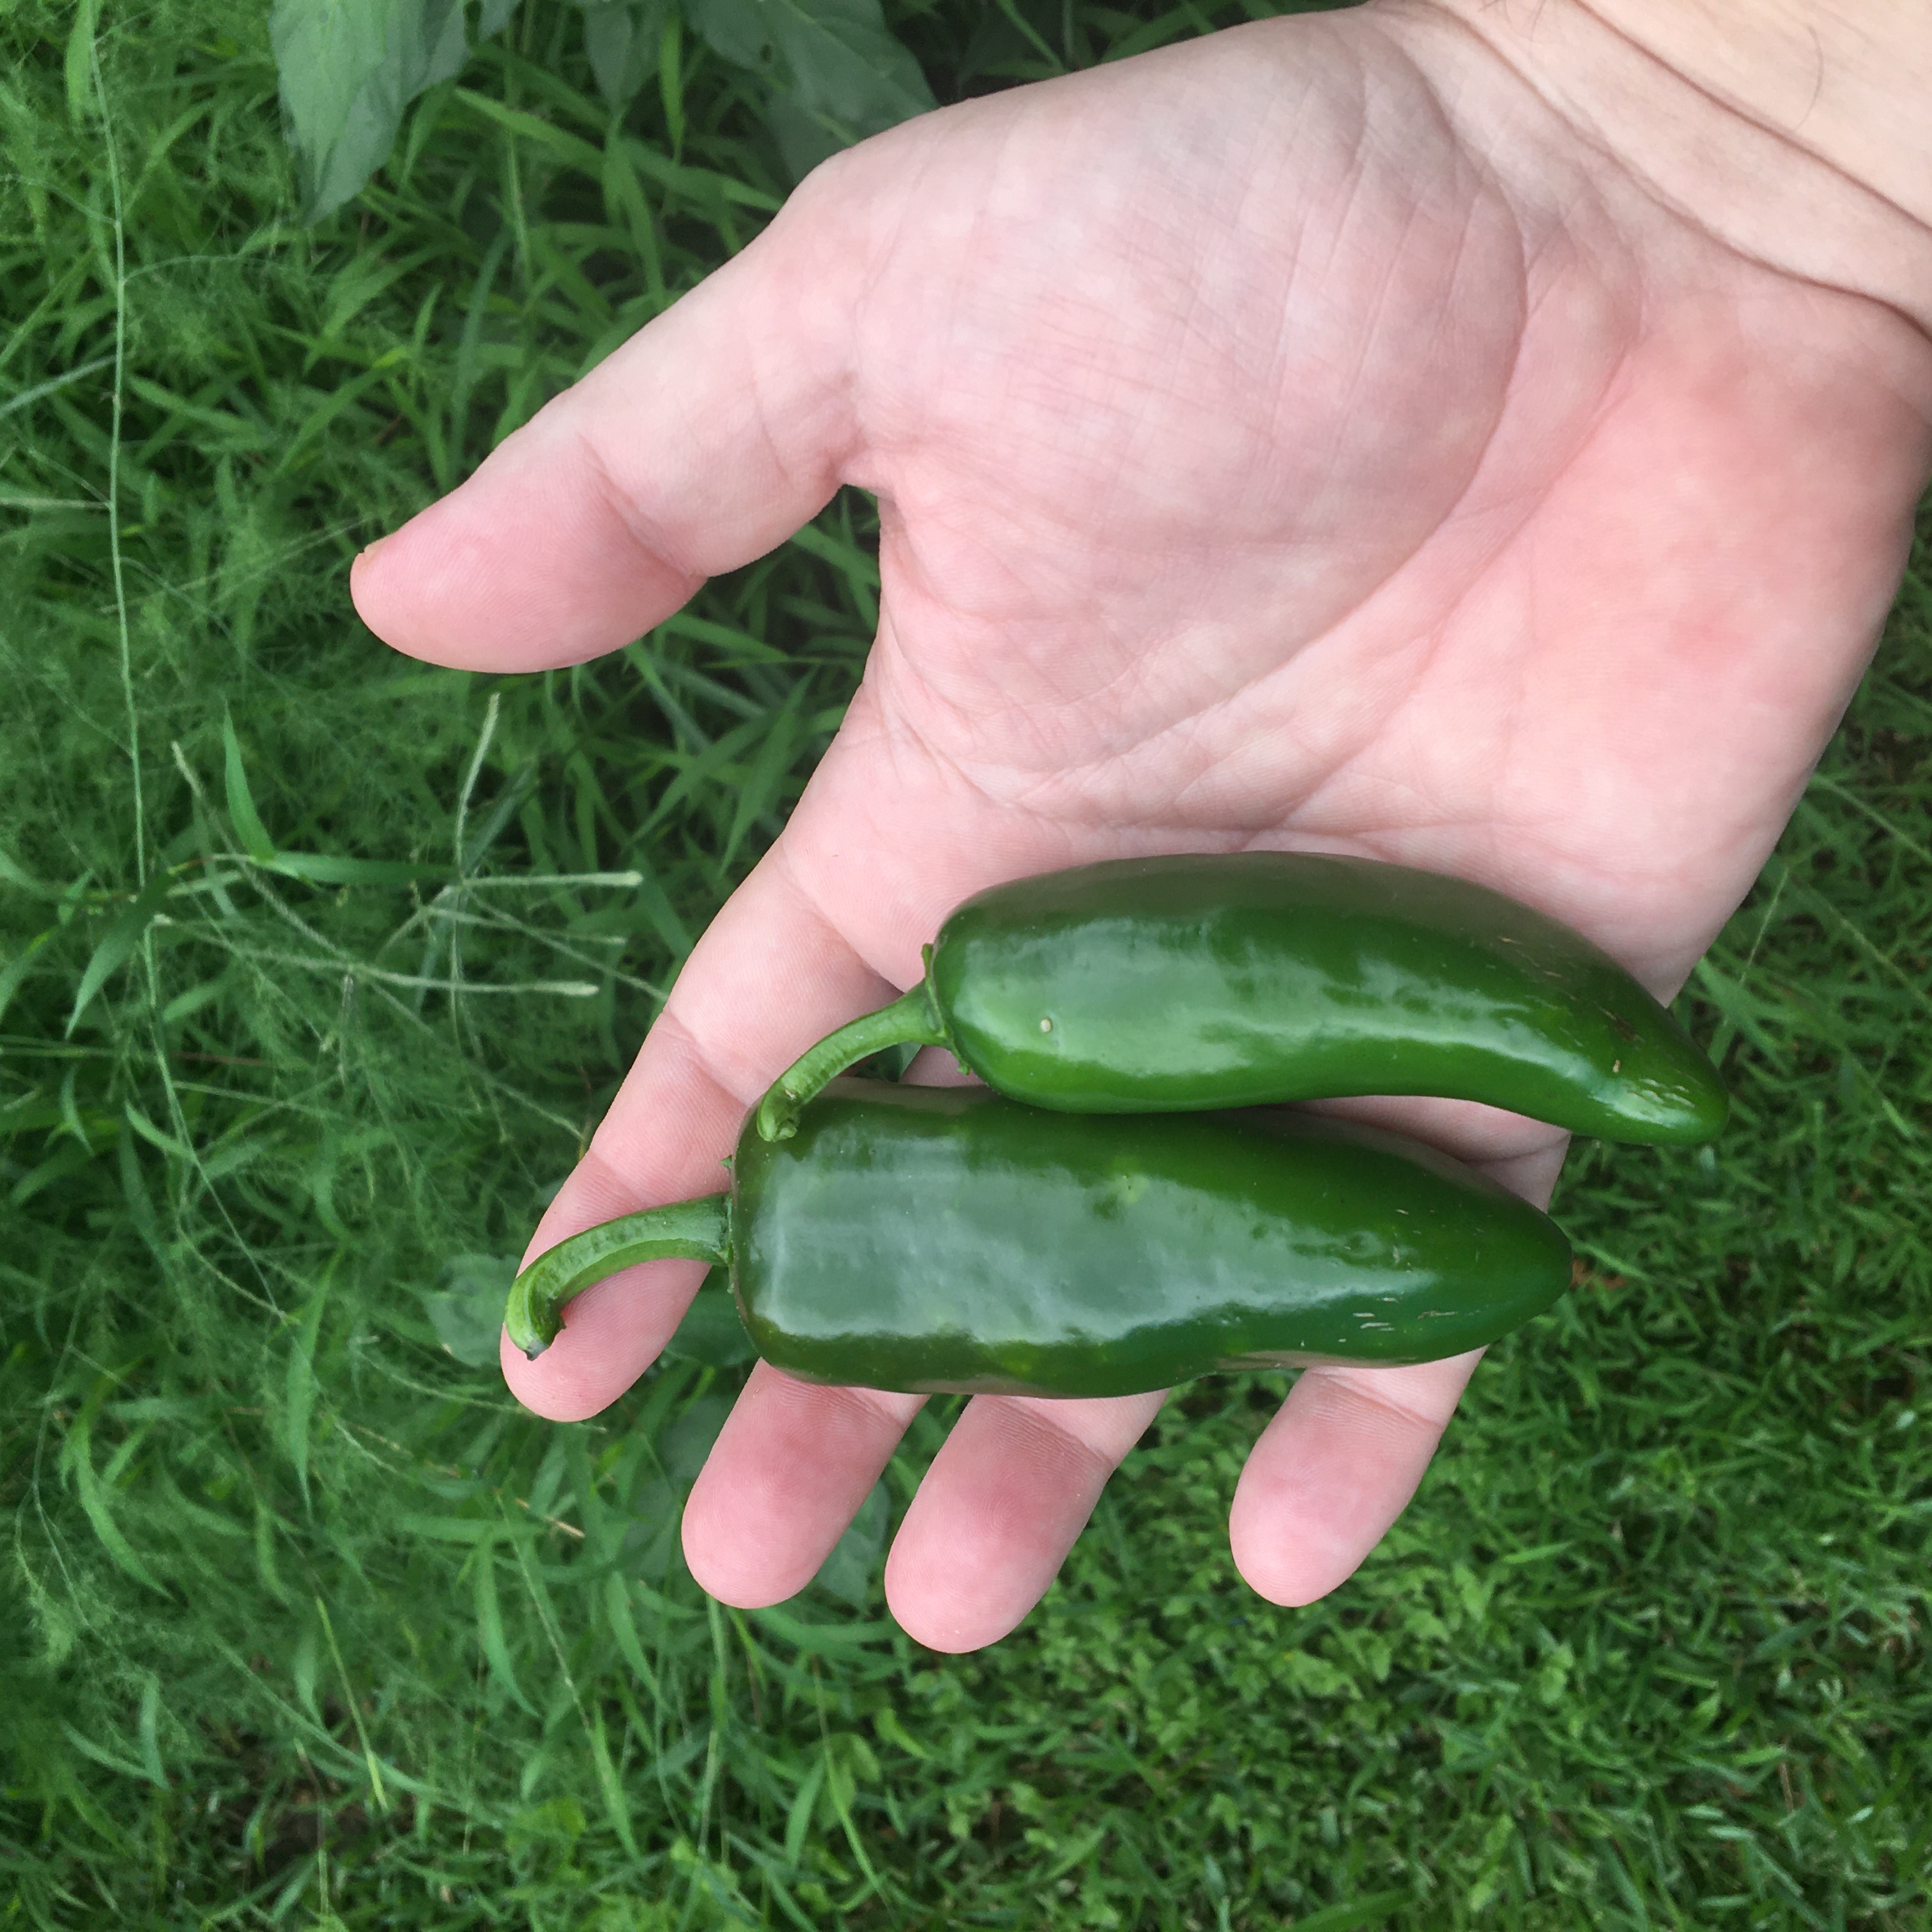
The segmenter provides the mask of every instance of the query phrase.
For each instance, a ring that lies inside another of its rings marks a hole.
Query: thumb
[[[432,662],[490,671],[530,670],[578,662],[627,644],[684,603],[709,574],[740,566],[775,547],[821,508],[835,490],[854,436],[845,375],[856,249],[841,234],[821,194],[801,193],[745,251],[662,314],[500,446],[464,484],[362,554],[352,571],[351,595],[365,624],[392,647]]]

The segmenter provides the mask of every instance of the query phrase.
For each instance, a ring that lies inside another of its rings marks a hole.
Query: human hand
[[[353,591],[373,630],[418,657],[499,671],[574,662],[628,642],[684,602],[704,577],[762,554],[850,482],[880,500],[882,617],[861,692],[783,835],[696,947],[588,1154],[544,1218],[532,1252],[620,1211],[712,1190],[746,1112],[804,1045],[917,977],[920,946],[957,901],[994,880],[1127,853],[1270,846],[1347,850],[1484,880],[1585,931],[1667,996],[1750,884],[1860,674],[1898,579],[1932,421],[1932,347],[1897,311],[1753,261],[1648,193],[1480,41],[1429,8],[1374,8],[1262,25],[926,117],[837,159],[805,184],[764,236],[507,441],[467,483],[358,562]],[[1157,1396],[1102,1402],[976,1399],[934,1461],[895,1540],[886,1588],[900,1623],[933,1648],[966,1650],[1004,1634],[1044,1592],[1111,1472],[1159,1408]],[[1474,1361],[1305,1372],[1257,1445],[1234,1497],[1230,1534],[1242,1574],[1275,1601],[1307,1602],[1346,1579],[1409,1498]],[[878,1474],[920,1399],[801,1385],[760,1364],[690,1496],[684,1542],[698,1580],[728,1602],[768,1603],[802,1588]],[[640,1375],[676,1323],[700,1270],[666,1262],[599,1285],[537,1363],[506,1349],[506,1378],[530,1407],[560,1419],[595,1413]],[[1540,1125],[1448,1102],[1363,1103],[1546,1201],[1563,1141]]]

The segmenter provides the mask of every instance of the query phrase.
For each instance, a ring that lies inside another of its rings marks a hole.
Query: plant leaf
[[[627,1854],[634,1861],[640,1854],[631,1822],[630,1806],[609,1749],[603,1712],[600,1707],[594,1714],[590,1740],[594,1767],[613,1826]]]
[[[296,157],[307,222],[317,222],[356,194],[388,157],[407,104],[428,88],[455,76],[468,56],[464,0],[276,0],[268,27],[279,76],[286,132]],[[509,16],[510,0],[484,0],[481,28],[486,35],[499,29]]]
[[[607,4],[586,5],[584,10],[584,46],[600,92],[610,107],[621,112],[657,71],[668,0],[607,0]]]
[[[0,848],[0,881],[36,897],[58,903],[62,895],[62,889],[47,884],[25,872],[4,848]]]
[[[164,902],[173,881],[169,872],[158,870],[140,895],[115,920],[97,946],[86,968],[63,1035],[70,1038],[83,1012],[111,976],[131,958],[148,927]]]
[[[935,106],[935,99],[914,56],[886,28],[879,0],[692,0],[692,23],[714,50],[733,63],[767,76],[776,92],[771,120],[789,164],[799,172],[829,153]]]
[[[716,1368],[736,1366],[753,1360],[756,1352],[740,1318],[734,1296],[723,1282],[722,1270],[716,1270],[699,1291],[662,1352]],[[494,1334],[491,1360],[495,1360]]]
[[[484,1368],[496,1365],[505,1300],[517,1271],[515,1257],[464,1253],[445,1262],[440,1275],[441,1291],[424,1297],[425,1311],[445,1351],[468,1367]]]
[[[170,1788],[159,1748],[159,1721],[160,1710],[160,1688],[158,1676],[150,1673],[142,1693],[139,1711],[138,1731],[142,1770],[150,1782],[163,1790]]]
[[[91,1418],[83,1414],[70,1429],[62,1448],[62,1461],[74,1474],[82,1506],[104,1549],[116,1564],[140,1583],[166,1597],[169,1592],[143,1565],[115,1520],[106,1489],[92,1461]]]
[[[1392,1890],[1366,1894],[1356,1900],[1340,1902],[1320,1909],[1296,1922],[1298,1932],[1358,1932],[1358,1929],[1380,1925],[1396,1911],[1413,1904],[1413,1894],[1404,1891]]]
[[[99,0],[82,0],[76,9],[65,47],[64,75],[70,124],[80,128],[87,113],[92,92],[92,67]]]
[[[308,1471],[310,1421],[316,1387],[314,1358],[328,1285],[326,1274],[310,1300],[292,1340],[287,1366],[285,1415],[286,1446],[307,1508],[310,1501]]]
[[[276,858],[276,847],[258,814],[247,778],[240,744],[230,717],[224,710],[224,727],[225,790],[229,815],[234,830],[250,855],[260,862],[270,862]]]
[[[356,859],[326,854],[278,851],[266,862],[269,869],[286,876],[320,884],[400,886],[448,878],[448,866]]]
[[[805,1844],[814,1822],[818,1796],[826,1775],[828,1760],[822,1751],[814,1760],[802,1781],[788,1811],[784,1846],[786,1864],[797,1867],[802,1856]]]
[[[814,1576],[814,1582],[856,1609],[864,1606],[884,1542],[890,1514],[890,1498],[884,1482],[876,1484]]]
[[[475,1558],[474,1579],[479,1640],[490,1672],[509,1696],[525,1712],[535,1715],[535,1709],[518,1682],[504,1630],[496,1578],[495,1538],[482,1543]]]
[[[614,1569],[605,1576],[603,1592],[605,1614],[620,1653],[632,1672],[650,1689],[654,1698],[659,1694],[656,1676],[644,1654],[630,1603],[628,1579]]]
[[[48,928],[30,940],[14,957],[0,965],[0,1016],[3,1016],[8,1006],[31,971],[39,951],[52,936],[55,928]]]

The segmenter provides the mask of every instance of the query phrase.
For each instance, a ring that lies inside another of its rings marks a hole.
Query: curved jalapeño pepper
[[[782,1138],[810,1096],[842,1068],[896,1041],[942,1044],[995,1090],[1039,1107],[1094,1114],[1210,1108],[1358,1094],[1436,1095],[1482,1102],[1610,1139],[1655,1143],[1700,1141],[1721,1127],[1729,1102],[1708,1060],[1666,1010],[1611,957],[1558,922],[1470,881],[1359,858],[1304,854],[1184,854],[1104,862],[1003,884],[968,899],[948,917],[928,952],[926,978],[899,1000],[828,1036],[780,1078],[758,1110],[760,1133]]]

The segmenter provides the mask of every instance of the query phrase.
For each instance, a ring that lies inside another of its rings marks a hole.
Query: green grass
[[[572,673],[501,681],[426,670],[374,645],[347,607],[346,562],[754,231],[788,184],[746,82],[688,48],[676,112],[653,89],[614,130],[584,68],[574,7],[542,4],[412,113],[396,158],[357,203],[314,232],[296,226],[261,7],[171,0],[102,21],[97,64],[64,8],[28,0],[0,21],[0,1629],[10,1641],[0,1724],[0,1913],[23,1925],[1307,1927],[1922,1927],[1932,1916],[1932,1681],[1927,1672],[1932,1036],[1932,558],[1922,547],[1880,662],[1772,864],[1686,1000],[1736,1091],[1736,1123],[1713,1151],[1580,1150],[1557,1204],[1592,1265],[1576,1295],[1496,1352],[1410,1514],[1352,1585],[1309,1611],[1274,1610],[1244,1589],[1226,1552],[1226,1505],[1279,1381],[1202,1384],[1168,1406],[1040,1611],[1003,1645],[963,1660],[919,1652],[884,1615],[875,1511],[806,1596],[776,1613],[731,1613],[698,1593],[676,1553],[676,1506],[738,1373],[674,1360],[592,1424],[554,1428],[518,1412],[486,1359],[506,1269],[609,1096],[691,940],[775,831],[854,685],[874,612],[868,506],[856,498],[626,652]],[[895,13],[944,98],[1240,11],[1142,19],[1093,6],[993,10],[951,1]],[[944,1428],[926,1417],[888,1475],[896,1512]]]

